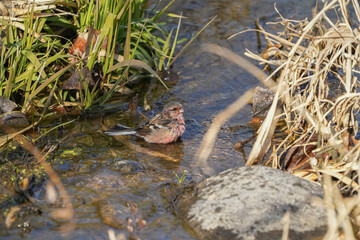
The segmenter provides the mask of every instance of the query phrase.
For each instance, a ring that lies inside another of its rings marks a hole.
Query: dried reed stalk
[[[360,147],[360,142],[355,139],[359,125],[355,116],[359,114],[360,102],[359,83],[360,63],[360,40],[359,28],[354,26],[354,22],[360,22],[360,8],[358,1],[333,0],[325,3],[322,9],[310,20],[291,20],[280,17],[280,22],[270,24],[282,24],[285,31],[276,37],[260,28],[259,32],[264,33],[270,45],[260,56],[247,50],[246,55],[265,65],[270,65],[274,71],[271,75],[279,74],[277,81],[278,85],[273,104],[264,122],[259,130],[259,134],[248,159],[247,165],[257,164],[272,149],[269,162],[273,162],[273,167],[279,167],[279,156],[288,153],[291,149],[305,147],[310,143],[310,138],[315,138],[316,147],[308,158],[311,163],[311,169],[294,170],[292,174],[313,180],[323,181],[325,197],[325,202],[328,208],[329,230],[324,239],[336,239],[341,235],[346,239],[354,239],[353,232],[349,216],[350,212],[360,203],[359,198],[353,195],[352,204],[347,204],[341,195],[340,188],[347,189],[350,194],[359,191]],[[277,137],[273,135],[275,125],[279,118],[283,119],[286,125],[285,129],[286,137]],[[274,111],[280,102],[283,110],[283,114],[278,114]],[[336,185],[331,181],[331,177],[337,180]],[[274,143],[271,148],[271,141],[275,139]],[[349,14],[353,8],[353,15]],[[338,16],[335,19],[329,16]]]
[[[267,116],[258,132],[258,136],[247,161],[246,165],[256,164],[271,152],[268,162],[274,167],[279,167],[279,157],[296,147],[305,149],[308,144],[312,144],[316,147],[309,153],[304,154],[310,164],[310,169],[294,169],[292,174],[314,181],[321,181],[324,187],[325,201],[328,211],[328,231],[324,239],[337,239],[341,234],[344,239],[354,239],[352,227],[349,216],[352,211],[360,226],[360,198],[355,195],[348,199],[344,199],[339,188],[347,189],[350,195],[359,191],[360,161],[360,141],[355,139],[359,127],[356,117],[360,110],[360,84],[359,80],[360,70],[360,39],[359,28],[354,26],[354,22],[360,23],[360,7],[358,1],[331,0],[325,2],[321,10],[316,13],[311,20],[292,20],[286,19],[280,15],[280,21],[271,24],[282,24],[285,31],[277,36],[267,32],[261,26],[257,31],[264,34],[269,45],[266,51],[260,55],[247,50],[246,55],[275,70],[268,76],[250,65],[240,57],[228,50],[212,44],[205,45],[205,50],[223,57],[235,63],[246,70],[253,69],[249,72],[260,79],[261,83],[273,89],[275,93],[274,101]],[[211,170],[206,161],[213,147],[217,133],[222,124],[240,109],[245,97],[243,96],[217,116],[204,137],[197,155],[200,162],[206,169]],[[285,122],[285,137],[273,135],[279,118]],[[278,74],[276,83],[269,80]],[[337,183],[332,182],[331,178],[337,179]],[[349,8],[354,12],[351,16]],[[240,32],[231,37],[244,33]]]
[[[223,124],[229,119],[233,116],[245,106],[252,98],[254,89],[251,89],[247,91],[234,102],[230,105],[223,111],[217,115],[205,135],[196,154],[196,158],[197,160],[196,165],[200,166],[205,174],[210,175],[213,171],[211,167],[207,164],[207,160],[213,148],[217,134]],[[216,54],[226,59],[242,68],[246,70],[251,74],[256,77],[266,86],[272,89],[276,89],[276,83],[268,76],[264,72],[260,70],[250,62],[238,55],[234,53],[230,50],[219,46],[215,44],[204,44],[202,47],[205,51]]]

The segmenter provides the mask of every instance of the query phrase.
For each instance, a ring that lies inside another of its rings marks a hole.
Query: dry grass
[[[277,24],[283,24],[285,31],[275,38],[264,32],[270,41],[268,49],[260,56],[247,51],[246,55],[274,68],[272,75],[278,74],[277,82],[278,86],[273,104],[268,115],[259,131],[259,136],[250,155],[247,165],[255,164],[263,159],[265,155],[260,149],[264,148],[265,139],[273,139],[273,131],[268,130],[281,118],[285,120],[286,126],[285,131],[287,137],[276,139],[271,159],[275,166],[279,167],[279,157],[286,153],[291,147],[308,145],[311,137],[315,135],[316,143],[316,148],[311,156],[315,164],[313,169],[307,170],[307,176],[302,169],[299,174],[310,179],[317,179],[318,175],[313,170],[337,172],[341,175],[329,174],[338,178],[346,184],[353,184],[353,188],[359,186],[353,182],[349,182],[347,177],[350,172],[357,169],[360,150],[358,141],[354,138],[358,131],[358,124],[354,118],[359,110],[360,93],[356,92],[359,88],[359,64],[360,50],[358,29],[351,27],[350,17],[343,2],[334,0],[329,3],[310,21],[293,21],[282,18]],[[328,16],[332,10],[342,13],[334,23]],[[283,114],[275,115],[275,105],[282,104]],[[357,5],[354,1],[352,6],[360,13]],[[279,38],[283,38],[282,42]]]
[[[246,164],[251,165],[257,164],[267,158],[267,163],[277,168],[282,167],[281,162],[284,158],[290,161],[294,156],[289,153],[302,152],[302,164],[309,164],[306,168],[297,166],[285,169],[297,176],[322,183],[325,197],[324,202],[327,207],[329,230],[323,239],[354,239],[353,224],[360,225],[360,199],[357,194],[359,190],[359,181],[360,141],[354,139],[358,132],[358,123],[355,116],[359,114],[360,100],[359,86],[360,60],[360,36],[359,32],[360,14],[359,3],[355,0],[350,1],[335,0],[326,2],[311,20],[291,20],[280,17],[280,21],[271,24],[281,24],[285,30],[277,35],[265,32],[262,28],[255,30],[264,34],[268,43],[268,47],[260,56],[247,50],[246,55],[258,61],[268,69],[273,69],[265,82],[275,79],[278,86],[271,86],[275,93],[274,101],[267,116],[258,132],[258,136]],[[281,130],[284,134],[274,134],[278,121],[283,121],[285,126]],[[311,151],[305,150],[308,146],[312,146]],[[214,140],[204,138],[204,142]],[[348,197],[342,198],[345,191]]]
[[[360,35],[353,22],[360,23],[360,9],[357,1],[342,1],[335,0],[325,3],[322,9],[311,20],[295,21],[281,17],[279,22],[271,24],[282,24],[285,30],[276,37],[261,30],[266,35],[269,42],[268,49],[260,56],[248,51],[246,55],[260,62],[275,69],[271,75],[278,75],[277,80],[278,86],[273,104],[263,124],[259,130],[259,135],[249,157],[247,165],[255,164],[262,160],[272,144],[272,151],[268,160],[275,167],[280,167],[281,157],[286,156],[293,148],[304,149],[312,143],[316,147],[310,152],[305,151],[304,158],[307,162],[311,162],[311,167],[303,169],[294,167],[290,170],[293,174],[307,179],[321,181],[324,187],[325,201],[328,211],[328,223],[329,229],[324,239],[337,239],[340,235],[345,239],[355,239],[349,215],[360,202],[358,197],[354,193],[358,191],[360,144],[355,138],[358,131],[358,123],[355,116],[359,111],[359,104],[360,100],[359,85],[360,47],[359,43]],[[286,123],[285,132],[286,137],[274,137],[274,127],[279,119],[283,119]],[[348,190],[349,198],[344,200],[338,187]],[[275,111],[277,104],[281,103],[283,113],[279,115]],[[356,19],[351,20],[349,7],[355,9]],[[330,18],[336,11],[338,18],[334,20]],[[335,185],[332,180],[338,180]]]

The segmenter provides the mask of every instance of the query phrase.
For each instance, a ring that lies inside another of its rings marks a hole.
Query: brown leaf
[[[310,157],[314,157],[314,155],[312,151],[317,148],[317,138],[318,138],[317,134],[315,134],[308,140],[310,141],[304,141],[300,144],[298,146],[294,146],[289,149],[283,154],[281,155],[280,160],[280,168],[288,171],[291,172],[295,170],[306,169],[310,169],[311,167],[309,160]]]
[[[73,45],[69,47],[69,53],[75,56],[83,57],[84,54],[86,49],[87,37],[87,33],[81,33],[74,41]]]
[[[97,43],[99,36],[100,38],[101,31],[92,28],[88,28],[88,36],[86,44],[86,48],[87,54],[90,50],[91,44],[95,44],[96,41]],[[106,50],[107,49],[108,41],[108,34],[103,41],[101,46],[101,50],[102,49]]]
[[[89,70],[86,66],[79,71],[78,70],[70,76],[70,78],[64,82],[60,89],[72,90],[76,89],[75,90],[83,89],[84,88],[82,80],[83,77],[85,81],[88,86],[94,86],[95,84],[92,74],[91,70]]]

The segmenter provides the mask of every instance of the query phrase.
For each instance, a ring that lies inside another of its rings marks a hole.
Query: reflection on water
[[[231,49],[241,55],[246,48],[257,51],[256,33],[246,33],[230,40],[225,39],[233,34],[246,29],[254,28],[254,22],[257,17],[268,16],[273,19],[276,13],[272,0],[231,1],[233,0],[209,1],[177,0],[170,11],[177,14],[183,13],[186,17],[181,28],[182,36],[189,38],[213,17],[217,15],[216,21],[205,30],[176,63],[174,69],[179,74],[180,80],[168,92],[157,83],[150,83],[147,98],[152,110],[147,112],[139,108],[149,119],[162,109],[163,105],[171,101],[180,101],[185,109],[186,130],[181,140],[169,145],[159,145],[149,144],[135,137],[127,137],[128,142],[182,161],[171,162],[159,157],[135,151],[117,140],[102,133],[100,121],[111,127],[116,121],[129,126],[137,126],[145,121],[143,117],[126,113],[127,103],[113,103],[112,107],[121,111],[105,114],[101,120],[100,115],[88,117],[71,126],[67,126],[67,131],[72,132],[72,137],[62,143],[53,163],[55,168],[72,198],[77,220],[77,227],[71,238],[90,239],[108,239],[107,232],[117,221],[121,222],[119,229],[115,229],[115,234],[122,233],[129,237],[145,239],[196,239],[189,232],[184,230],[180,220],[171,211],[173,193],[179,193],[181,188],[202,177],[200,169],[193,167],[195,162],[194,155],[204,134],[215,115],[236,99],[249,88],[258,85],[257,80],[244,71],[218,57],[202,51],[200,45],[205,42],[212,42]],[[213,151],[209,159],[209,165],[218,172],[230,168],[244,165],[245,159],[250,150],[251,145],[247,145],[240,151],[233,150],[233,144],[251,137],[255,130],[246,123],[251,120],[251,106],[246,106],[243,110],[227,123],[220,131]],[[48,213],[51,209],[45,202],[38,205],[45,210],[40,219],[33,222],[37,224],[31,226],[27,231],[16,228],[2,234],[5,240],[19,237],[43,239],[63,239],[59,229],[60,223],[53,220]],[[302,18],[311,13],[312,1],[284,1],[277,1],[277,9],[287,17],[294,15],[298,18]],[[139,104],[143,102],[144,95],[139,95]],[[146,221],[146,226],[142,226],[139,219]],[[131,224],[123,216],[133,220]],[[181,183],[180,176],[185,176]]]

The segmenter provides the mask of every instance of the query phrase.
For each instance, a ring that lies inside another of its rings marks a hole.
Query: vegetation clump
[[[294,20],[286,19],[281,16],[279,22],[268,24],[281,24],[285,30],[278,35],[273,35],[260,28],[260,32],[264,34],[268,42],[268,48],[260,55],[247,51],[246,55],[261,62],[271,72],[265,84],[272,79],[276,81],[277,86],[272,88],[275,93],[274,100],[267,116],[258,132],[258,136],[248,159],[247,165],[255,164],[268,156],[267,163],[307,179],[321,182],[324,186],[325,204],[328,209],[329,229],[325,238],[330,239],[343,233],[347,239],[354,239],[349,213],[354,213],[355,224],[359,224],[358,219],[360,199],[357,194],[359,190],[360,142],[358,137],[360,98],[359,87],[360,51],[359,36],[360,8],[357,1],[340,1],[334,0],[325,3],[321,10],[315,13],[311,20]],[[284,126],[280,129],[274,127],[280,121],[284,122]],[[343,200],[337,186],[349,198]]]
[[[179,42],[177,38],[180,25],[176,32],[167,30],[166,23],[159,20],[173,1],[159,11],[145,9],[145,0],[111,0],[97,1],[93,0],[65,1],[37,1],[23,5],[21,13],[16,4],[6,6],[0,19],[0,24],[2,28],[0,62],[0,95],[12,100],[20,106],[21,112],[30,115],[43,115],[49,109],[63,113],[75,108],[80,112],[104,104],[116,92],[120,92],[129,81],[142,78],[151,75],[161,80],[155,71],[169,66],[174,57],[175,45]],[[171,15],[180,20],[181,16]]]
[[[334,0],[325,2],[320,11],[316,7],[313,19],[297,20],[286,19],[280,15],[280,21],[269,23],[281,26],[284,30],[277,35],[267,32],[259,25],[257,30],[246,30],[232,36],[238,35],[248,31],[257,31],[263,34],[268,42],[266,50],[259,55],[247,50],[246,55],[266,66],[263,72],[245,59],[228,49],[212,44],[205,45],[204,50],[222,56],[241,67],[257,78],[274,93],[272,103],[263,122],[257,132],[256,140],[245,165],[255,165],[262,162],[275,168],[280,168],[300,177],[322,183],[324,192],[324,204],[327,208],[328,220],[328,231],[324,239],[336,239],[340,236],[347,239],[354,239],[353,226],[360,226],[359,169],[360,158],[359,123],[360,95],[359,91],[360,49],[359,39],[360,7],[358,1],[347,1]],[[197,153],[198,163],[206,174],[210,174],[214,171],[207,163],[207,159],[211,152],[217,133],[222,125],[242,108],[254,95],[257,89],[249,89],[215,118],[203,139]],[[267,70],[270,74],[264,74]],[[241,143],[236,145],[241,147]]]
[[[259,132],[258,140],[249,158],[249,162],[253,163],[265,156],[266,150],[261,154],[256,149],[260,140],[275,136],[272,154],[269,159],[275,167],[281,167],[313,180],[318,176],[310,166],[305,171],[303,166],[292,162],[296,154],[302,152],[302,158],[321,171],[329,168],[336,168],[338,173],[347,173],[345,166],[354,166],[360,153],[358,141],[356,137],[358,130],[358,123],[356,119],[359,109],[359,54],[360,46],[358,42],[359,33],[357,28],[353,27],[354,23],[350,22],[350,17],[344,6],[335,1],[331,1],[310,21],[306,20],[298,21],[281,18],[280,24],[286,29],[278,37],[263,31],[269,42],[268,48],[259,56],[247,51],[246,55],[260,61],[269,69],[273,69],[269,77],[276,79],[277,86],[272,106]],[[284,120],[285,126],[281,131],[287,134],[274,135],[274,131],[264,131],[279,120]],[[330,20],[331,11],[342,12],[336,22]],[[261,146],[269,150],[271,143]],[[276,108],[280,108],[282,113],[276,115]],[[346,181],[346,174],[339,179]],[[314,147],[306,149],[309,145]]]
[[[54,193],[53,197],[61,200],[61,207],[52,212],[54,218],[64,220],[68,223],[65,228],[70,229],[75,227],[74,213],[70,198],[56,173],[48,162],[49,156],[67,136],[61,139],[56,137],[56,143],[43,136],[73,121],[58,124],[58,121],[52,121],[51,128],[39,136],[37,127],[46,117],[48,122],[53,119],[48,116],[55,112],[62,114],[78,114],[104,104],[116,93],[124,93],[129,85],[142,84],[140,80],[151,77],[160,81],[164,89],[168,88],[157,73],[171,67],[176,58],[175,51],[177,44],[181,42],[178,38],[182,16],[167,13],[167,17],[179,19],[178,25],[169,31],[168,20],[160,19],[174,0],[160,10],[151,9],[146,9],[146,0],[102,0],[50,1],[34,0],[19,4],[14,1],[8,5],[11,1],[0,2],[0,24],[1,28],[0,41],[0,133],[0,155],[4,159],[0,162],[3,184],[0,190],[4,197],[0,201],[5,203],[0,209],[12,209],[2,215],[11,220],[20,210],[13,206],[23,202],[32,202],[31,193],[36,186],[35,181],[39,180],[47,188],[46,193]],[[7,204],[18,196],[20,200]],[[5,226],[9,228],[12,222]],[[22,135],[26,132],[32,134]],[[21,130],[12,127],[22,128]]]

